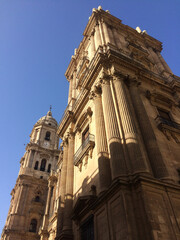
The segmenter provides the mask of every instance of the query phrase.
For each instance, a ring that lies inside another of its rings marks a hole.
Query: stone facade
[[[35,171],[32,167],[34,163],[28,152],[34,150],[34,154],[41,154],[40,151],[47,151],[46,143],[41,149],[35,137],[36,124],[31,135],[32,142],[27,146],[27,151],[22,161],[20,171],[15,188],[12,194],[12,201],[6,224],[2,236],[3,240],[19,239],[64,240],[70,239],[79,240],[119,240],[175,240],[180,239],[180,145],[180,78],[174,75],[161,55],[162,43],[150,36],[139,28],[135,30],[125,25],[118,19],[100,8],[94,9],[83,34],[83,39],[73,55],[65,75],[69,83],[69,90],[68,105],[58,127],[57,132],[53,132],[56,141],[52,142],[53,169],[50,175],[44,172],[43,179],[39,178],[41,171]],[[42,200],[42,205],[34,206],[32,201],[35,190],[40,191]],[[32,218],[37,220],[37,228],[35,233],[29,232]],[[58,147],[56,133],[62,140],[59,153]],[[20,204],[20,200],[25,203],[24,199],[28,199],[25,205]],[[59,158],[56,165],[56,158],[59,154]]]
[[[57,129],[58,125],[56,121],[52,116],[51,110],[49,111],[46,116],[42,117],[34,126],[30,136],[30,141],[26,147],[26,151],[20,162],[21,164],[17,180],[14,188],[11,193],[12,197],[9,211],[4,229],[3,228],[2,239],[14,240],[39,239],[38,230],[42,224],[43,217],[46,212],[47,205],[46,207],[48,189],[56,183],[57,179],[56,173],[59,154],[59,138],[57,134]]]

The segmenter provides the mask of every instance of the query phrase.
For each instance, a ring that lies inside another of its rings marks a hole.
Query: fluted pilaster
[[[95,46],[96,50],[98,49],[99,45],[102,45],[101,37],[99,28],[99,24],[96,24],[95,29],[95,39],[94,37],[95,42]]]
[[[105,22],[102,22],[103,29],[104,31],[105,41],[106,45],[108,43],[110,43],[110,36],[109,35],[107,26]]]
[[[96,50],[95,47],[94,34],[94,30],[91,34],[90,39],[90,47],[89,54],[91,60],[94,56]]]
[[[116,115],[113,99],[110,86],[110,81],[108,80],[102,79],[104,80],[102,86],[102,101],[105,124],[106,131],[110,154],[111,159],[110,164],[111,162],[112,179],[114,179],[119,176],[121,175],[125,175],[126,173],[124,154],[121,142]]]
[[[104,119],[102,106],[102,102],[101,93],[100,89],[96,89],[92,94],[93,95],[95,111],[95,115],[96,133],[96,144],[98,159],[99,174],[100,188],[100,192],[102,192],[108,188],[111,182],[111,173],[109,156],[108,151],[107,139],[106,135]]]
[[[57,229],[57,238],[60,235],[63,228],[63,222],[64,208],[64,204],[66,189],[66,184],[67,170],[68,152],[68,146],[66,138],[63,142],[63,159],[61,173],[60,179],[59,190],[58,189],[59,195],[58,212]]]
[[[72,91],[73,79],[70,79],[69,82],[69,89],[68,100],[68,104],[69,104],[72,98]]]
[[[134,122],[130,107],[128,103],[128,99],[126,95],[125,88],[125,86],[123,80],[118,77],[114,77],[114,82],[113,80],[117,100],[120,117],[122,124],[124,135],[125,140],[128,151],[131,164],[133,168],[133,173],[138,172],[149,172],[148,166],[146,160],[143,156],[141,152],[138,140],[137,131]]]
[[[47,230],[48,225],[48,221],[49,211],[50,206],[51,192],[52,186],[49,182],[48,188],[48,192],[47,199],[46,203],[45,214],[43,218],[42,230]],[[42,238],[43,240],[43,237]]]
[[[66,234],[71,235],[72,235],[72,219],[71,219],[73,204],[73,187],[74,169],[73,157],[74,155],[74,134],[72,133],[71,132],[68,138],[68,155],[67,168],[66,185],[65,204],[64,212],[63,225],[63,230]]]
[[[135,83],[130,84],[130,93],[132,100],[137,119],[139,123],[144,142],[148,155],[153,172],[155,177],[160,178],[167,178],[170,176],[169,175],[164,162],[162,158],[162,156],[158,147],[157,141],[148,116],[145,109],[139,94],[137,82],[133,82]]]

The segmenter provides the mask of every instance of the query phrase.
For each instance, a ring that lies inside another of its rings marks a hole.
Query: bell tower
[[[20,161],[20,169],[16,183],[14,188],[11,193],[12,197],[9,211],[5,226],[3,230],[2,237],[3,240],[26,239],[26,240],[33,239],[39,239],[38,231],[42,223],[42,219],[45,209],[48,187],[48,179],[50,174],[56,170],[56,165],[58,160],[59,152],[59,139],[56,133],[58,125],[56,120],[52,116],[51,108],[46,115],[39,119],[34,126],[30,135],[30,141],[26,147],[26,151],[24,155]]]

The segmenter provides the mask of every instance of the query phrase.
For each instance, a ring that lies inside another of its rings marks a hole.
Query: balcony
[[[180,124],[177,123],[168,119],[166,119],[160,116],[158,116],[155,118],[156,124],[157,122],[158,127],[160,130],[167,129],[167,130],[180,133]]]
[[[95,145],[95,136],[91,134],[88,134],[87,138],[85,139],[83,143],[79,148],[74,155],[74,165],[77,166],[78,166],[78,164],[82,161],[83,157],[89,153],[89,150],[93,149]]]

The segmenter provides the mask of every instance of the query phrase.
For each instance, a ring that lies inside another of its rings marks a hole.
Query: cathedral
[[[180,77],[174,75],[161,55],[162,43],[149,35],[138,27],[134,29],[124,24],[109,12],[99,7],[94,9],[83,34],[83,39],[72,57],[65,74],[69,84],[68,104],[59,123],[53,118],[51,110],[34,125],[30,137],[30,141],[26,147],[26,151],[20,162],[20,169],[15,186],[11,193],[12,197],[6,222],[0,240],[180,240]]]

